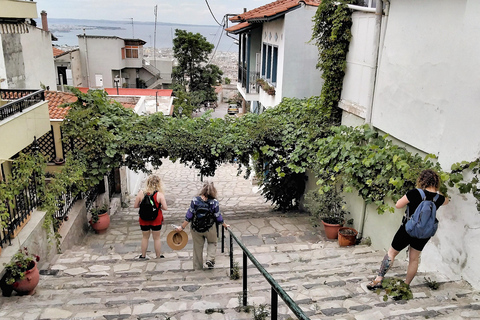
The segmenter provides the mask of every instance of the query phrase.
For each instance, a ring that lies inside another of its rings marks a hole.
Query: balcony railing
[[[3,100],[12,100],[12,101],[0,107],[0,121],[1,121],[15,114],[23,112],[23,110],[40,102],[45,101],[45,97],[44,90],[16,90],[0,89],[0,98]]]
[[[260,78],[260,74],[257,72],[248,71],[247,68],[239,64],[239,68],[238,73],[239,81],[242,85],[242,87],[246,89],[246,93],[259,93],[258,89],[257,80],[258,79]]]

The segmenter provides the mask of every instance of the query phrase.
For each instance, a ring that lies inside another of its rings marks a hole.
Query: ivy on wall
[[[414,186],[419,172],[429,167],[440,173],[443,182],[441,190],[445,195],[447,186],[458,189],[460,193],[471,193],[477,200],[477,208],[480,212],[480,190],[479,185],[480,159],[453,164],[450,173],[443,171],[430,154],[424,158],[409,152],[368,126],[353,127],[339,126],[341,110],[337,107],[341,92],[350,37],[351,13],[345,2],[324,0],[316,11],[312,40],[316,41],[320,53],[318,66],[322,71],[325,82],[320,96],[303,99],[284,99],[278,106],[259,115],[249,113],[239,118],[211,119],[208,112],[199,118],[178,117],[174,118],[158,113],[147,116],[141,116],[113,101],[102,91],[90,91],[84,94],[74,89],[79,101],[73,104],[63,126],[64,140],[81,139],[84,146],[68,157],[62,173],[48,186],[44,185],[42,160],[22,157],[16,161],[18,175],[6,182],[0,182],[0,213],[3,221],[8,214],[4,204],[12,200],[15,193],[22,188],[34,172],[44,194],[44,207],[47,212],[46,224],[52,225],[58,240],[58,234],[54,218],[56,197],[74,184],[80,192],[97,183],[114,167],[126,166],[133,170],[147,172],[146,163],[159,167],[166,157],[197,169],[202,176],[213,176],[219,165],[230,162],[238,164],[239,173],[248,177],[253,170],[261,183],[263,196],[282,210],[297,208],[305,188],[305,171],[312,168],[321,191],[327,191],[337,183],[343,183],[345,191],[356,191],[368,203],[376,205],[379,213],[395,210],[386,203],[387,199],[397,199]],[[249,165],[253,158],[253,168]]]
[[[339,125],[342,110],[337,107],[340,100],[346,66],[346,58],[349,48],[351,37],[351,28],[352,24],[351,11],[346,5],[352,1],[322,0],[313,18],[314,24],[311,41],[314,41],[318,48],[319,56],[317,66],[322,72],[322,79],[325,79],[321,92],[321,104],[330,107],[336,120]]]

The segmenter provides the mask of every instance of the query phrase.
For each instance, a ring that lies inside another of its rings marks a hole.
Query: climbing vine
[[[321,92],[321,105],[330,107],[338,124],[340,123],[341,109],[337,108],[338,104],[340,100],[346,66],[346,58],[349,48],[351,37],[351,28],[352,24],[351,11],[346,5],[352,1],[322,0],[313,18],[314,25],[311,41],[315,41],[318,48],[319,56],[317,66],[322,72],[322,79],[325,79]]]

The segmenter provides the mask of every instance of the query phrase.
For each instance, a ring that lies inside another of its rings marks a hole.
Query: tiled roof
[[[263,19],[267,19],[274,16],[281,14],[295,7],[300,5],[301,2],[303,2],[307,5],[314,6],[318,6],[321,1],[319,0],[280,0],[273,2],[246,12],[244,13],[230,18],[230,21],[235,22],[241,22],[253,20]]]
[[[147,89],[125,88],[118,88],[118,95],[137,96],[165,96],[169,97],[172,96],[173,90],[169,89]],[[115,88],[105,88],[102,90],[106,91],[108,95],[117,95],[117,89]],[[85,93],[90,89],[83,87],[79,88],[78,88],[81,92]]]
[[[65,53],[65,52],[58,48],[54,47],[52,47],[53,51],[53,56],[56,57]]]
[[[70,107],[59,107],[66,103],[71,103],[77,101],[77,97],[72,93],[53,91],[45,91],[45,99],[48,100],[48,104],[50,119],[64,119]]]
[[[250,23],[246,22],[241,22],[231,27],[224,29],[228,32],[232,32],[240,30],[245,28],[251,25]]]
[[[45,94],[46,95],[45,99],[48,100],[49,115],[51,119],[63,120],[67,114],[70,107],[59,107],[66,103],[72,103],[77,101],[77,97],[73,94],[68,92],[50,91],[46,91]],[[168,89],[158,89],[160,90],[146,89],[119,88],[119,95],[132,96],[153,96],[157,93],[158,97],[172,97],[172,90]],[[136,105],[136,103],[119,101],[125,108],[133,109]],[[106,88],[105,90],[108,95],[116,95],[116,88]],[[88,88],[77,88],[84,93],[88,92]]]

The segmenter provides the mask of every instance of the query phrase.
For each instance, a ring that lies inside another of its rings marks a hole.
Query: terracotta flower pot
[[[95,231],[95,232],[99,234],[105,232],[108,227],[109,227],[110,221],[110,217],[108,213],[100,214],[98,216],[99,220],[95,223],[92,223],[91,219],[89,222],[92,227]]]
[[[39,271],[37,267],[37,263],[34,261],[34,267],[30,269],[25,272],[25,278],[21,280],[19,280],[13,283],[13,290],[17,292],[20,295],[32,295],[35,293],[35,289],[39,282]]]
[[[333,224],[325,223],[322,219],[322,223],[324,226],[325,232],[327,239],[337,239],[338,235],[338,231],[342,226],[342,224]]]
[[[358,233],[355,229],[347,227],[340,227],[338,231],[338,240],[339,246],[348,246],[355,245],[356,243],[356,237]]]

